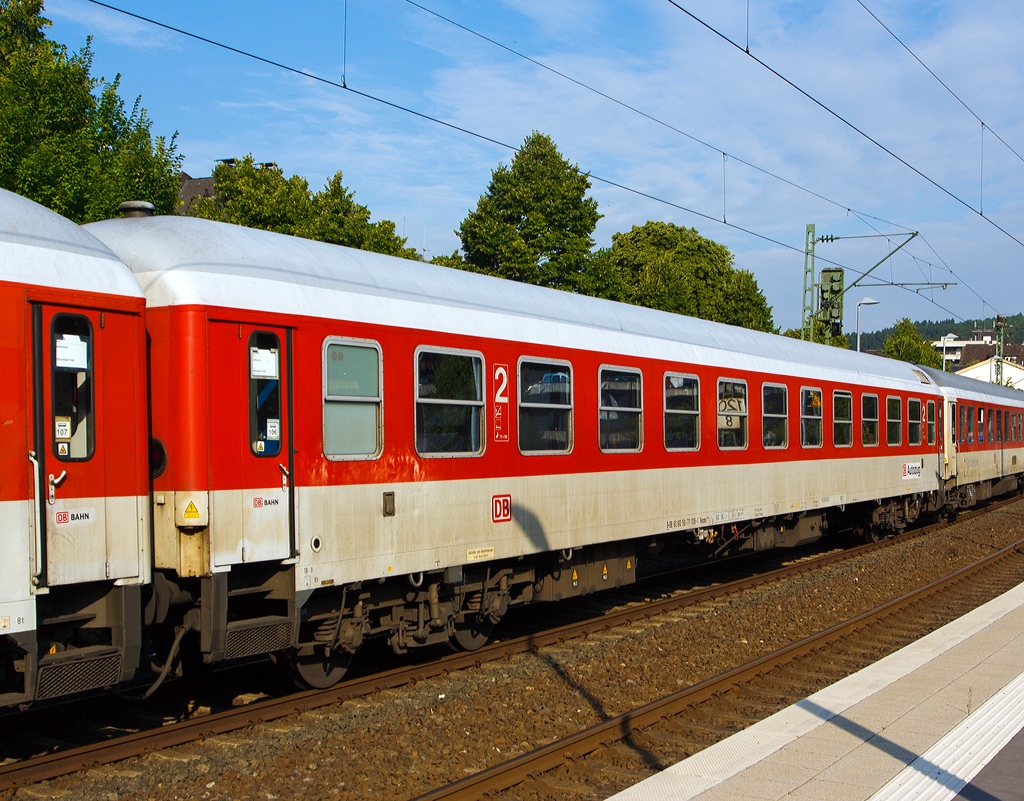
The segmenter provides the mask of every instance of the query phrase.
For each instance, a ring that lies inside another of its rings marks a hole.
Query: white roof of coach
[[[631,305],[582,296],[449,268],[279,234],[193,218],[167,216],[103,221],[85,226],[120,256],[138,277],[151,307],[174,305],[211,305],[376,323],[652,357],[791,375],[814,375],[839,381],[888,383],[927,394],[933,393],[905,363]]]
[[[1024,404],[1024,391],[949,372],[944,372],[934,368],[922,368],[939,388],[954,390],[953,394],[961,397],[984,398],[993,402],[998,400],[1015,404]]]
[[[136,297],[142,297],[142,291],[133,275],[110,249],[83,228],[41,205],[11,192],[0,189],[0,281]]]

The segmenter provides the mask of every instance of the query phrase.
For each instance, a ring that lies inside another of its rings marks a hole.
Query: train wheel
[[[474,614],[455,624],[454,641],[453,645],[457,650],[474,651],[486,644],[493,631],[494,625],[488,618],[482,621]]]
[[[300,686],[315,689],[327,689],[338,683],[346,673],[351,663],[353,654],[335,651],[326,657],[321,654],[302,656],[288,654],[287,663],[290,671]]]
[[[865,529],[865,540],[868,542],[878,542],[885,537],[879,527],[873,524],[869,524]]]

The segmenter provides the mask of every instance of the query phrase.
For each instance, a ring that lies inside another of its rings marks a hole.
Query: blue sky
[[[527,0],[423,0],[422,4],[715,146],[711,150],[452,26],[402,0],[348,0],[336,0],[330,3],[208,2],[147,3],[117,0],[112,4],[334,81],[380,97],[516,146],[534,129],[550,134],[565,156],[586,171],[721,220],[758,233],[802,250],[806,223],[816,223],[818,233],[851,236],[916,229],[924,235],[874,273],[883,281],[958,281],[958,286],[918,293],[890,287],[855,288],[847,297],[846,330],[855,330],[855,302],[868,295],[881,303],[863,310],[864,330],[878,329],[902,317],[940,319],[950,316],[927,298],[965,319],[1024,311],[1024,248],[848,128],[664,0],[622,2]],[[354,95],[127,18],[82,0],[50,0],[51,37],[76,49],[93,36],[94,74],[111,78],[119,72],[127,103],[140,94],[159,134],[177,133],[185,170],[196,177],[210,174],[215,159],[248,154],[308,178],[315,189],[336,171],[377,218],[388,218],[429,258],[458,248],[457,226],[482,193],[496,164],[510,161],[512,152]],[[816,3],[749,0],[749,43],[751,52],[976,209],[984,199],[984,214],[1024,242],[1024,163],[987,133],[982,181],[982,126],[853,0],[826,0]],[[863,1],[1002,138],[1024,156],[1024,6],[1007,0],[956,2]],[[596,182],[592,190],[603,215],[594,238],[605,247],[614,233],[656,219],[693,227],[734,251],[737,266],[753,271],[783,329],[799,324],[803,255],[685,211]],[[747,42],[747,0],[680,0],[680,4],[741,45]],[[817,254],[862,271],[887,254],[886,238],[821,243]],[[723,166],[722,150],[837,202],[829,203],[730,159]]]

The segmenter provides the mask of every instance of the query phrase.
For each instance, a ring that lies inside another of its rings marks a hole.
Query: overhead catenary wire
[[[778,71],[717,29],[694,14],[675,0],[665,0],[672,6],[727,43],[741,52],[834,118],[900,163],[953,200],[980,217],[1024,249],[1024,242],[961,198],[876,139]]]
[[[339,89],[380,104],[518,153],[520,148],[508,143],[374,95],[354,89],[350,86],[218,41],[118,7],[99,0],[87,0],[93,4],[152,25],[285,71]],[[769,236],[738,225],[721,220],[714,216],[609,179],[590,173],[585,173],[593,180],[710,221],[802,255],[805,250]],[[865,273],[845,264],[818,256],[818,260],[844,269],[858,275]],[[928,299],[934,305],[960,320],[964,319],[932,300]],[[895,288],[910,290],[895,283],[888,283]]]
[[[912,49],[905,43],[872,11],[861,0],[857,0],[858,4],[919,64],[969,113],[981,124],[983,132],[986,128],[994,136],[1015,156],[1024,163],[1024,158],[1010,145],[1001,137],[958,95],[926,64],[922,61]]]
[[[678,134],[695,143],[722,155],[723,159],[723,216],[721,222],[727,224],[725,212],[725,159],[730,158],[762,174],[854,215],[864,223],[869,219],[908,230],[912,228],[852,208],[846,204],[833,199],[738,156],[611,95],[577,78],[572,76],[443,14],[415,0],[403,0],[408,4],[462,31],[542,69],[671,131]],[[749,1],[747,12],[749,24]],[[962,278],[957,279],[966,286]]]

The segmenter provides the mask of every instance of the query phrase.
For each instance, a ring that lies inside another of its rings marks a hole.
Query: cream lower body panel
[[[916,458],[885,456],[864,459],[615,472],[437,482],[297,488],[296,492],[298,564],[297,589],[427,571],[450,566],[577,547],[873,500],[938,489],[938,457],[932,453]],[[511,519],[494,522],[494,498],[511,495]],[[382,517],[382,492],[395,492],[395,516]]]
[[[283,560],[290,557],[290,541],[288,511],[288,492],[279,486],[271,489],[214,491],[210,493],[209,516],[213,569],[227,568],[234,564],[279,560]]]
[[[33,500],[0,502],[0,575],[0,636],[35,629],[36,625],[35,603],[32,592],[31,577],[33,570],[32,555],[34,548]]]
[[[150,580],[148,496],[121,496],[90,498],[62,498],[58,495],[54,503],[46,506],[47,522],[46,546],[47,584],[51,586],[117,579],[125,583],[141,583]]]

